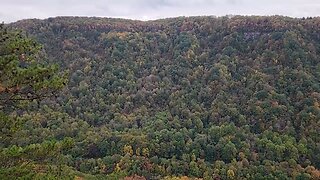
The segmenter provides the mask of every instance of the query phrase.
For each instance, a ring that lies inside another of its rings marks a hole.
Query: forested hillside
[[[58,64],[61,69],[69,72],[69,83],[56,98],[49,98],[40,102],[32,101],[28,107],[18,109],[10,115],[24,122],[22,126],[4,138],[1,144],[1,155],[7,160],[34,164],[32,171],[23,171],[10,176],[23,176],[36,177],[54,169],[50,176],[77,176],[91,178],[136,178],[157,179],[168,178],[244,179],[320,179],[320,18],[297,19],[279,16],[265,17],[236,17],[184,17],[143,22],[119,19],[72,17],[60,17],[41,20],[24,20],[8,25],[12,28],[22,29],[29,37],[33,37],[44,46],[44,51],[49,62]],[[32,146],[47,148],[66,141],[69,146],[59,150],[59,160],[42,151],[30,157],[9,154],[15,148],[27,153]],[[4,177],[17,170],[16,165],[10,172],[4,171]],[[7,169],[13,165],[5,164]]]

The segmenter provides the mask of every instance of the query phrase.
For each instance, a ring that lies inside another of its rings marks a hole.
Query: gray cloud
[[[260,1],[254,0],[89,0],[17,0],[2,0],[1,4],[0,21],[9,22],[27,18],[45,18],[57,16],[90,16],[115,17],[146,20],[169,17],[182,16],[209,15],[213,15],[222,16],[228,14],[251,15],[283,15],[295,17],[316,16],[320,15],[320,0],[258,0]]]

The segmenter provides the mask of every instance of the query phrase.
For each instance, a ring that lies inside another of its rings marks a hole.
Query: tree
[[[20,32],[8,30],[3,24],[0,24],[0,110],[8,110],[18,102],[21,101],[26,101],[39,100],[43,98],[52,96],[66,84],[66,74],[60,74],[56,65],[47,65],[42,61],[40,61],[44,54],[40,45],[35,40],[26,37]]]
[[[64,86],[66,82],[65,74],[58,73],[58,68],[54,65],[47,65],[43,62],[39,61],[44,55],[39,44],[35,40],[25,37],[21,32],[11,31],[6,28],[3,24],[0,24],[0,129],[4,130],[0,136],[1,141],[4,142],[11,136],[12,130],[17,128],[16,125],[20,123],[19,120],[14,120],[11,116],[7,115],[12,111],[17,110],[16,106],[22,101],[27,101],[40,100],[43,98],[52,96]],[[72,142],[65,141],[64,144],[60,144],[53,141],[46,141],[41,144],[32,144],[23,148],[14,145],[6,148],[0,147],[1,164],[0,173],[0,178],[3,175],[10,179],[8,175],[11,174],[10,169],[13,168],[15,173],[20,174],[19,176],[30,175],[34,172],[28,164],[32,164],[32,161],[43,163],[44,160],[52,159],[53,155],[57,159],[63,149],[68,149],[70,144],[72,147]],[[59,165],[57,176],[61,176],[61,166]],[[19,173],[19,171],[28,173]],[[48,174],[51,173],[48,169]]]
[[[230,141],[228,141],[222,149],[222,158],[224,161],[229,162],[236,157],[237,151],[236,146]]]

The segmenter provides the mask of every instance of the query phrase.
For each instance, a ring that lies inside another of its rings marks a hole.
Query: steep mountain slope
[[[69,85],[56,100],[47,100],[42,102],[37,121],[31,119],[23,134],[31,138],[23,141],[17,139],[21,133],[13,137],[12,143],[22,146],[51,138],[58,139],[72,137],[77,145],[69,152],[63,152],[69,159],[69,165],[83,172],[94,174],[100,173],[105,174],[122,172],[126,175],[138,174],[147,177],[180,176],[184,175],[192,177],[249,178],[255,179],[265,177],[274,178],[311,177],[319,177],[320,157],[320,18],[296,19],[278,16],[270,17],[237,17],[195,17],[166,19],[146,22],[117,19],[70,17],[61,17],[42,20],[23,20],[10,25],[22,29],[42,43],[49,60],[70,71]],[[38,111],[35,106],[29,109]]]

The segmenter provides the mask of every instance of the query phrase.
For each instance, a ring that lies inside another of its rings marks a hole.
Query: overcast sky
[[[230,14],[237,15],[282,15],[295,17],[320,16],[320,0],[0,0],[1,7],[0,14],[0,21],[4,21],[6,23],[28,18],[45,18],[59,16],[89,16],[110,17],[127,18],[132,19],[149,20],[168,17],[204,15],[212,15],[221,16]]]

